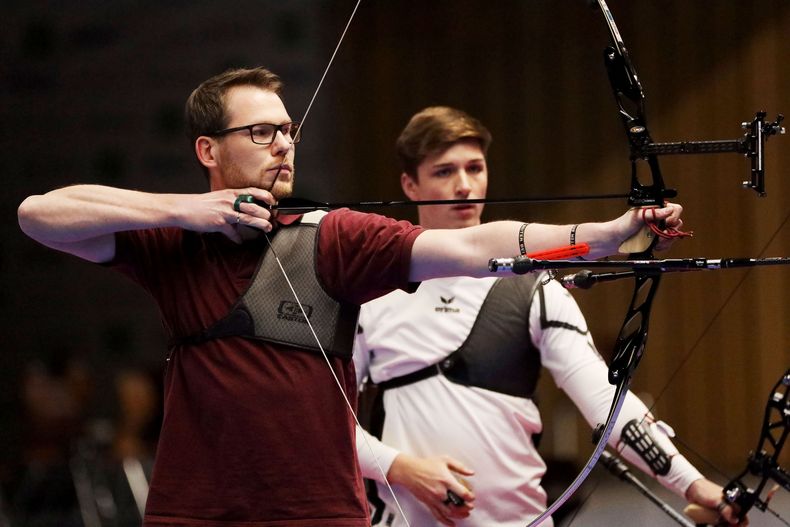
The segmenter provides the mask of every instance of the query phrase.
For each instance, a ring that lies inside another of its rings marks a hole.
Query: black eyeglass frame
[[[256,123],[242,126],[223,129],[212,132],[205,135],[214,136],[223,136],[235,132],[243,130],[247,130],[251,140],[254,144],[263,145],[263,146],[272,144],[274,141],[278,132],[285,137],[289,137],[294,145],[301,140],[301,122],[293,121],[280,124],[266,123]],[[274,130],[271,141],[263,143],[255,140],[253,132],[253,128],[262,125],[271,126]],[[283,132],[283,128],[288,126],[296,128],[296,133],[292,135],[290,129],[287,135]]]

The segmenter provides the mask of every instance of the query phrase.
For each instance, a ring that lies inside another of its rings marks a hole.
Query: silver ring
[[[236,219],[235,223],[238,224],[240,223],[240,219],[241,213],[237,213]]]

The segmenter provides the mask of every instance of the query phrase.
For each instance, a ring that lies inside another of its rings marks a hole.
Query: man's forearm
[[[460,229],[430,229],[423,232],[416,239],[413,247],[410,274],[410,280],[417,281],[450,276],[467,276],[480,277],[489,276],[488,260],[493,257],[506,257],[570,245],[573,240],[576,244],[587,243],[590,247],[589,259],[594,259],[618,253],[619,246],[646,225],[639,209],[630,209],[620,216],[609,221],[593,223],[580,223],[574,231],[572,225],[552,225],[529,223],[520,237],[523,222],[507,221],[494,222]],[[667,203],[664,208],[652,210],[649,220],[656,223],[664,221],[667,228],[678,228],[682,225],[680,205]],[[672,242],[670,238],[658,244],[658,248],[666,248]]]
[[[412,280],[417,281],[446,276],[470,276],[481,277],[490,276],[487,263],[491,257],[507,257],[519,255],[522,249],[520,241],[523,237],[523,250],[527,253],[569,245],[572,225],[552,225],[532,223],[527,225],[521,237],[520,233],[523,223],[512,221],[499,221],[462,229],[431,229],[421,233],[414,244],[411,275]],[[583,223],[576,228],[575,239],[576,244],[585,243],[590,245],[590,259],[617,253],[618,244],[625,239],[626,234],[620,234],[613,222],[600,223]]]
[[[153,194],[96,185],[76,185],[55,190],[43,195],[30,196],[20,205],[18,213],[20,227],[30,237],[46,245],[78,242],[125,230],[172,225],[176,222],[177,199],[175,195],[163,194]]]

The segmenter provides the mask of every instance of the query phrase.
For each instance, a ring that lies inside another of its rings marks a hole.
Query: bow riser
[[[657,274],[636,274],[634,290],[627,314],[616,341],[613,357],[610,362],[608,379],[611,384],[617,384],[623,378],[630,378],[638,365],[644,353],[648,335],[650,313],[653,301],[659,285],[661,276]]]

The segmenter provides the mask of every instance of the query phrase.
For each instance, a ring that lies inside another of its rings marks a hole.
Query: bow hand
[[[736,504],[731,504],[725,499],[724,490],[721,486],[707,479],[703,478],[695,481],[691,484],[686,492],[686,497],[690,504],[684,509],[684,513],[698,525],[736,525],[742,527],[749,525],[748,517],[740,517],[740,507]]]
[[[680,230],[683,224],[681,217],[683,209],[682,205],[667,202],[663,208],[650,207],[646,208],[632,208],[615,221],[619,223],[616,228],[621,232],[619,239],[624,240],[618,247],[619,254],[636,254],[643,253],[653,248],[657,250],[667,250],[677,238],[691,235]]]

